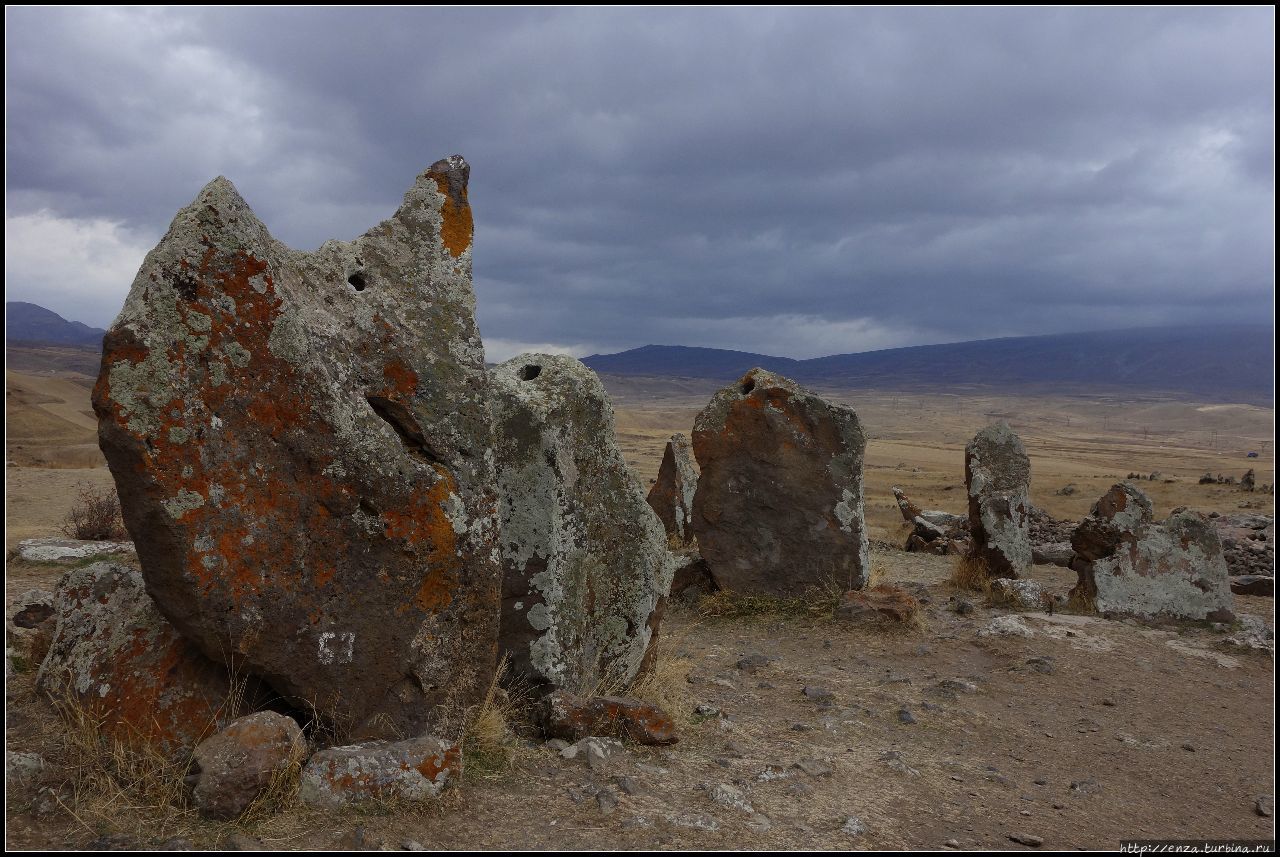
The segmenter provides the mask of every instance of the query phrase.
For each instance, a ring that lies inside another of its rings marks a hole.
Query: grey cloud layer
[[[7,12],[9,215],[47,209],[61,218],[104,218],[153,241],[207,178],[227,174],[279,237],[302,248],[359,233],[392,211],[415,172],[445,153],[462,152],[472,162],[480,323],[487,341],[553,343],[610,351],[655,341],[771,351],[798,357],[920,342],[1170,322],[1254,320],[1271,305],[1274,210],[1274,13],[1271,9],[890,10],[96,10],[18,9]],[[20,271],[9,271],[9,289],[21,291]]]

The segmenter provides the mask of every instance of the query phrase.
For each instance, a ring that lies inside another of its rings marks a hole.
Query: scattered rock
[[[404,840],[400,846],[400,850],[409,851],[423,851],[428,850],[425,845],[415,840]]]
[[[1031,667],[1034,671],[1043,674],[1053,674],[1055,670],[1054,664],[1055,660],[1052,656],[1038,656],[1027,659],[1026,664]],[[1106,702],[1104,699],[1104,706]],[[1114,702],[1110,704],[1114,705]]]
[[[834,613],[835,618],[852,622],[885,621],[903,623],[908,622],[915,618],[920,609],[920,602],[902,587],[889,584],[879,584],[863,591],[852,590],[845,593],[843,602],[837,607]]]
[[[719,830],[719,822],[713,817],[697,814],[687,814],[675,815],[665,815],[665,820],[674,827],[712,832]]]
[[[220,820],[236,819],[275,782],[286,776],[305,759],[307,746],[301,730],[292,718],[268,710],[239,718],[197,746],[188,782],[193,788],[193,803],[204,817]]]
[[[605,815],[610,815],[616,810],[618,803],[618,798],[613,792],[607,789],[602,789],[597,792],[595,796],[599,810]]]
[[[1073,483],[1069,483],[1058,490],[1055,493],[1060,496],[1070,496],[1075,494],[1077,490],[1077,486]]]
[[[615,781],[621,791],[625,794],[633,796],[643,793],[644,789],[640,782],[636,778],[628,776],[617,776]]]
[[[1273,795],[1267,794],[1256,796],[1254,807],[1257,816],[1269,818],[1273,816],[1274,808],[1274,800]]]
[[[176,217],[159,245],[148,253],[119,316],[104,338],[101,375],[92,395],[100,439],[151,595],[182,634],[215,661],[233,654],[238,669],[269,678],[277,693],[364,738],[416,734],[445,714],[481,700],[493,677],[499,591],[488,386],[471,285],[471,215],[467,200],[468,164],[455,155],[422,172],[393,216],[352,242],[328,241],[313,253],[292,250],[273,238],[228,180],[217,177]]]
[[[1090,778],[1071,782],[1069,788],[1071,793],[1075,796],[1093,794],[1101,791],[1101,784],[1095,779]]]
[[[1006,423],[1002,422],[982,429],[966,447],[965,456],[966,482],[969,500],[969,525],[972,537],[971,557],[982,562],[990,578],[1016,578],[1026,573],[1032,562],[1029,532],[1029,494],[1030,464],[1022,442]]]
[[[865,587],[870,568],[863,510],[863,462],[866,440],[856,414],[848,407],[829,402],[789,380],[761,369],[753,369],[737,382],[717,393],[695,421],[693,445],[701,470],[693,511],[693,531],[717,585],[737,592],[797,595],[809,587],[833,581],[847,590]]]
[[[900,708],[897,713],[897,718],[898,722],[907,725],[917,724],[917,720],[910,710],[906,708]]]
[[[745,672],[749,674],[753,674],[762,668],[768,666],[770,662],[770,658],[760,653],[753,653],[738,660],[735,665],[738,670]]]
[[[670,595],[690,598],[714,593],[718,588],[705,561],[697,553],[673,553],[674,569]]]
[[[22,593],[8,604],[6,612],[6,652],[12,662],[21,663],[20,672],[37,669],[47,654],[53,639],[57,623],[53,593],[39,589],[31,589]]]
[[[94,557],[133,553],[134,549],[133,543],[128,541],[98,541],[61,538],[38,538],[22,540],[17,545],[20,558],[29,562],[70,564]]]
[[[162,616],[144,588],[141,573],[129,567],[104,562],[68,571],[61,580],[55,598],[56,629],[49,653],[37,674],[37,688],[56,699],[67,693],[95,715],[104,733],[125,742],[149,741],[170,752],[190,749],[218,728],[243,712],[236,706],[226,667],[209,660]]]
[[[629,739],[641,744],[652,745],[672,744],[678,740],[675,724],[671,717],[654,705],[630,698],[616,697],[598,697],[586,698],[558,690],[547,697],[544,704],[544,730],[548,736],[574,742],[592,736],[611,736]]]
[[[813,777],[825,777],[833,774],[833,768],[828,764],[819,760],[806,758],[798,760],[794,766],[802,771],[806,774]]]
[[[1044,843],[1041,837],[1021,832],[1016,832],[1007,836],[1011,841],[1031,847],[1039,847]]]
[[[1229,583],[1232,594],[1268,597],[1274,597],[1274,577],[1255,575],[1250,574],[1231,577]]]
[[[1271,626],[1261,617],[1245,615],[1240,617],[1238,625],[1238,632],[1224,639],[1224,644],[1231,647],[1251,651],[1257,651],[1274,655],[1274,632]]]
[[[1041,584],[1033,579],[1020,579],[998,578],[991,581],[990,594],[993,604],[1020,610],[1043,610],[1052,601]]]
[[[1151,521],[1151,502],[1137,489],[1127,483],[1114,486],[1094,506],[1089,517],[1082,521],[1073,537],[1078,581],[1070,596],[1073,603],[1103,611],[1149,618],[1157,616],[1228,621],[1233,618],[1229,579],[1217,531],[1207,519],[1195,512],[1179,512],[1158,525]]]
[[[43,757],[37,753],[16,751],[6,751],[6,781],[11,785],[28,783],[38,778],[45,769],[46,763]]]
[[[460,776],[462,763],[459,749],[430,736],[395,742],[378,741],[325,749],[314,754],[303,769],[299,797],[305,804],[326,809],[335,809],[380,799],[420,801],[438,796],[445,786]]]
[[[677,433],[666,444],[657,479],[649,490],[646,501],[654,510],[662,524],[670,541],[680,545],[688,545],[693,542],[691,523],[693,502],[697,486],[697,472],[692,461],[692,449],[685,435]]]
[[[590,769],[596,772],[604,772],[615,762],[626,757],[625,747],[616,739],[604,737],[591,736],[583,739],[565,749],[561,754],[563,758],[572,760],[578,758],[584,759]]]
[[[803,688],[802,693],[807,699],[823,704],[830,704],[834,699],[834,694],[828,689],[816,686],[807,686]]]
[[[1033,632],[1018,615],[1006,615],[997,617],[989,622],[987,626],[978,631],[978,635],[982,637],[1010,637],[1014,636],[1028,638],[1035,636]]]
[[[750,814],[756,811],[741,790],[733,786],[721,783],[722,784],[711,784],[703,786],[709,797],[716,804]]]
[[[1070,542],[1056,542],[1047,544],[1032,544],[1032,560],[1035,565],[1053,565],[1069,569],[1075,554]]]
[[[849,816],[845,821],[841,828],[841,832],[850,837],[859,837],[864,835],[869,831],[866,826],[857,816]]]
[[[576,359],[562,355],[521,354],[491,371],[503,570],[503,588],[500,650],[510,657],[513,670],[541,686],[574,690],[606,684],[625,685],[635,677],[657,632],[674,568],[662,525],[635,482],[617,444],[613,408],[598,376]]]
[[[962,616],[971,615],[974,611],[974,605],[966,599],[953,596],[949,603],[948,609],[957,614]]]

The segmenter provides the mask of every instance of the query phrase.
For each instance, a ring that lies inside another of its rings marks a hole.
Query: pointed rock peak
[[[434,163],[428,169],[426,175],[436,180],[442,193],[446,193],[456,205],[467,205],[467,189],[470,168],[468,162],[460,155],[455,154]]]

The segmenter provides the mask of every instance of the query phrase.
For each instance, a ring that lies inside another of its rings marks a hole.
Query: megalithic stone
[[[217,177],[178,213],[160,244],[147,255],[121,313],[105,338],[101,373],[93,397],[101,446],[113,474],[148,589],[163,613],[206,654],[259,676],[285,697],[353,737],[409,736],[438,725],[484,694],[495,668],[499,591],[496,514],[483,347],[475,324],[467,162],[457,155],[437,162],[418,177],[394,215],[353,241],[329,241],[313,252],[295,251],[274,239],[228,180]]]
[[[692,441],[700,472],[693,512],[693,531],[716,584],[725,590],[795,596],[812,587],[839,587],[839,591],[865,588],[870,570],[864,513],[863,468],[866,439],[852,408],[827,401],[790,380],[755,368],[739,381],[718,392],[696,419]]]

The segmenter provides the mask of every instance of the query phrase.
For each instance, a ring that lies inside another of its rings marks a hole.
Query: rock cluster
[[[1177,512],[1160,524],[1153,521],[1151,501],[1133,485],[1123,482],[1112,487],[1095,505],[1073,534],[1072,543],[1076,555],[1072,562],[1079,580],[1071,595],[1073,603],[1100,611],[1145,617],[1169,617],[1230,621],[1233,616],[1228,574],[1217,531],[1207,518],[1193,512]]]
[[[1002,422],[982,429],[965,448],[966,484],[969,502],[969,525],[972,541],[970,556],[983,564],[990,578],[1016,578],[1025,573],[1032,563],[1029,529],[1031,504],[1029,499],[1030,463],[1022,442],[1006,423]]]
[[[869,571],[868,544],[864,523],[862,473],[866,440],[854,410],[825,400],[788,379],[761,369],[754,369],[716,394],[696,419],[692,441],[700,472],[693,510],[693,532],[714,579],[721,588],[747,593],[798,595],[809,587],[835,584],[847,590],[864,588]]]

